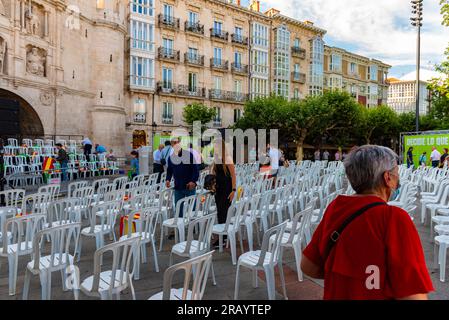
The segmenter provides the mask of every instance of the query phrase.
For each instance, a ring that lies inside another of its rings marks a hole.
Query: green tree
[[[194,121],[200,121],[202,125],[202,129],[206,128],[206,124],[213,120],[215,116],[215,110],[206,106],[202,104],[194,103],[195,104],[190,104],[185,107],[183,111],[183,118],[184,122],[191,126],[193,126]]]
[[[395,140],[397,133],[398,135],[399,121],[396,112],[387,106],[380,106],[372,108],[363,108],[361,120],[358,127],[359,137],[361,135],[363,143],[370,144],[391,145],[391,139]]]

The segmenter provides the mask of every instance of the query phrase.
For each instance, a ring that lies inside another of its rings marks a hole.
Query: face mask
[[[391,192],[390,200],[388,201],[392,201],[397,198],[400,193],[400,190],[401,186],[399,181],[396,189],[392,189],[392,194]]]

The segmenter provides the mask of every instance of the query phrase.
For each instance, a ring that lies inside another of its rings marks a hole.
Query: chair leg
[[[434,244],[433,248],[434,246],[433,263],[433,269],[438,269],[438,263],[439,265],[438,256],[439,255],[437,245],[435,241],[434,240]]]
[[[211,271],[212,275],[213,285],[216,286],[216,281],[214,269],[212,261],[211,263]]]
[[[31,278],[32,274],[31,273],[27,267],[25,274],[24,286],[22,298],[24,300],[28,300],[28,295],[30,286]]]
[[[173,262],[173,254],[174,253],[170,252],[169,259],[169,267],[172,266]]]
[[[155,243],[153,238],[151,242],[152,246],[153,255],[154,257],[155,269],[156,272],[159,272],[158,260],[157,255]]]
[[[16,293],[17,272],[18,264],[18,255],[8,255],[9,271],[9,295],[15,295]]]
[[[61,273],[62,283],[63,291],[67,291],[68,290],[67,285],[67,273],[66,268],[62,269],[61,268]]]
[[[163,251],[162,250],[163,243],[164,233],[164,228],[161,223],[161,230],[160,245],[159,252]]]
[[[44,272],[40,272],[39,274],[41,286],[41,299],[44,300],[48,300],[48,295],[47,297],[48,292],[47,285],[48,285],[47,274],[45,271]]]
[[[283,291],[283,293],[285,300],[288,300],[286,289],[285,280],[283,269],[282,258],[282,254],[281,252],[281,257],[279,261],[278,265],[280,276],[281,283]]]
[[[270,266],[266,266],[264,269],[266,277],[266,282],[268,294],[268,299],[271,300],[275,300],[275,285],[274,268]]]
[[[240,270],[240,265],[237,265],[236,276],[235,283],[234,300],[238,300],[239,284],[240,272],[239,274]]]
[[[248,223],[246,226],[248,241],[249,251],[253,251],[253,232],[252,223]]]
[[[232,261],[233,265],[235,265],[237,264],[236,253],[236,237],[235,233],[229,233],[228,236],[228,240],[230,241],[231,251]]]
[[[440,280],[441,282],[445,282],[446,261],[447,248],[445,243],[440,243],[439,252],[439,256],[440,274]]]
[[[252,274],[252,280],[253,288],[258,288],[258,280],[257,269],[253,269]]]
[[[303,274],[300,266],[301,264],[301,257],[302,259],[301,253],[302,255],[301,248],[301,243],[302,242],[298,241],[293,244],[293,248],[295,257],[296,264],[298,277],[298,281],[302,282],[303,280]]]
[[[219,252],[222,253],[223,251],[223,235],[221,234],[219,234]]]
[[[129,277],[129,284],[132,295],[133,300],[136,300],[135,291],[133,285],[133,283],[131,277]]]
[[[82,234],[79,238],[79,242],[77,248],[77,262],[80,262],[81,251],[82,247],[82,237],[83,239]]]

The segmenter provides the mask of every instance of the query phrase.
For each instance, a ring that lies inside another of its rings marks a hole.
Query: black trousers
[[[89,162],[89,156],[91,153],[92,149],[92,145],[91,144],[87,144],[85,145],[84,146],[84,154],[86,157]]]
[[[438,167],[439,166],[439,162],[437,159],[436,161],[432,161],[432,167]]]
[[[160,165],[162,164],[154,163],[153,172],[154,173],[159,173],[158,176],[157,183],[160,183],[161,176],[164,171],[164,166]]]

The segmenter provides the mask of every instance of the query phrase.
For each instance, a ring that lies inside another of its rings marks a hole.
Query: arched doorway
[[[137,149],[142,146],[146,146],[147,144],[147,135],[145,131],[143,130],[134,130],[133,133],[133,149]]]
[[[15,137],[19,139],[26,138],[30,138],[32,139],[42,137],[44,134],[44,129],[41,121],[38,115],[31,105],[21,97],[12,92],[0,88],[0,137],[4,139],[8,137]]]

